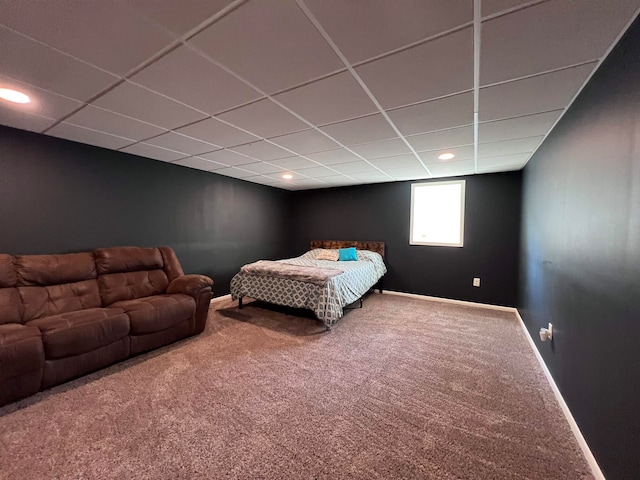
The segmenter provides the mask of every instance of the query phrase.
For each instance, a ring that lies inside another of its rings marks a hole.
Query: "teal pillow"
[[[343,248],[339,249],[339,261],[356,261],[358,260],[355,247],[350,247],[348,248]]]

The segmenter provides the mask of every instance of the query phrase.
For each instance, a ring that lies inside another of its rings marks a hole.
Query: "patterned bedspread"
[[[280,305],[313,310],[316,316],[329,327],[335,324],[343,315],[343,307],[354,302],[363,296],[387,271],[380,254],[363,250],[357,250],[358,261],[339,262],[314,259],[318,250],[312,250],[299,257],[279,261],[287,264],[330,268],[342,270],[342,274],[329,278],[323,286],[284,277],[245,274],[241,272],[234,276],[231,282],[231,295],[233,300],[245,296]]]

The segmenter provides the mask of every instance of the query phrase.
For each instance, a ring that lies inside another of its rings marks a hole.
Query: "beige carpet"
[[[566,422],[513,314],[374,293],[366,301],[363,309],[350,310],[328,335],[310,315],[255,303],[239,311],[230,301],[214,302],[206,331],[201,335],[123,363],[0,409],[0,479],[220,479],[224,478],[307,479],[571,479],[592,478]]]

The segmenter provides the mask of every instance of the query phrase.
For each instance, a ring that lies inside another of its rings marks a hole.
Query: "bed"
[[[244,296],[274,304],[312,310],[328,331],[343,316],[344,307],[358,301],[362,302],[362,297],[373,287],[377,285],[382,292],[382,278],[386,271],[384,260],[385,247],[383,242],[329,241],[311,241],[310,250],[299,257],[274,261],[261,261],[246,265],[231,279],[231,298],[238,301],[241,309]],[[322,252],[355,246],[357,257],[357,261],[337,261],[317,259]]]

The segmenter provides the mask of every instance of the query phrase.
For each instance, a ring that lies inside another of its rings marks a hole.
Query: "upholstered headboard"
[[[314,249],[320,248],[327,249],[334,249],[352,247],[356,246],[356,249],[373,251],[380,254],[384,259],[385,255],[385,242],[367,241],[345,241],[323,240],[312,240],[309,248]]]

